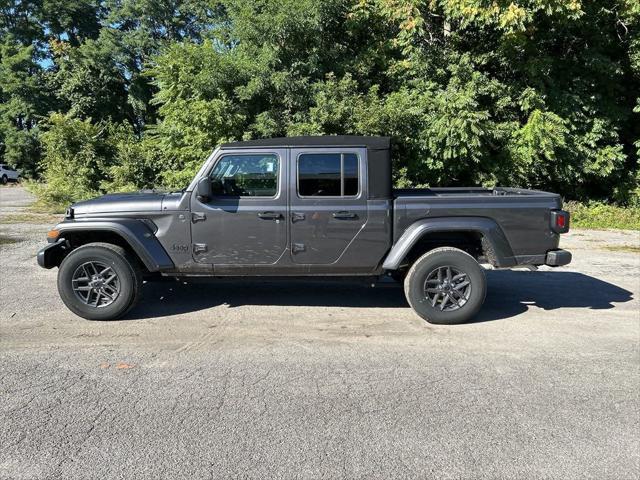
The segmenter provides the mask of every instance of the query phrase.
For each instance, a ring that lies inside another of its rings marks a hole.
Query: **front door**
[[[287,149],[275,149],[271,151],[243,149],[239,151],[221,151],[208,175],[212,183],[213,197],[206,203],[199,201],[194,191],[191,201],[193,257],[196,262],[220,265],[240,265],[275,264],[287,251],[287,198],[286,177]]]
[[[292,187],[290,196],[291,260],[297,264],[312,264],[325,265],[337,262],[343,253],[367,221],[367,201],[364,186],[366,149],[358,148],[330,148],[320,153],[316,150],[291,149],[291,168],[290,179]]]

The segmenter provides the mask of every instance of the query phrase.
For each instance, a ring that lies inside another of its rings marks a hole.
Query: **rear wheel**
[[[436,324],[456,324],[468,321],[478,312],[484,301],[486,293],[486,282],[484,271],[472,256],[461,250],[449,247],[442,247],[430,251],[418,259],[408,271],[404,284],[405,294],[410,305],[416,313],[429,322]]]
[[[73,250],[61,263],[58,274],[58,289],[62,300],[69,309],[76,314],[86,319],[95,320],[110,320],[120,318],[135,305],[141,293],[142,277],[135,258],[133,258],[121,247],[105,243],[91,243]]]
[[[1,178],[1,182],[4,186],[5,185],[8,183],[8,177],[5,175],[4,174]]]

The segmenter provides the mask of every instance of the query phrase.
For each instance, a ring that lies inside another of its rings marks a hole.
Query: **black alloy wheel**
[[[415,261],[407,273],[404,284],[405,294],[410,305],[419,316],[431,323],[452,325],[466,322],[475,316],[480,309],[484,301],[486,293],[486,279],[483,270],[474,257],[459,249],[450,247],[441,247],[428,252]]]

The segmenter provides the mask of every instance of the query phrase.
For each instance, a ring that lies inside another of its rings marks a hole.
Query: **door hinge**
[[[192,223],[196,223],[200,221],[204,221],[206,220],[206,216],[204,213],[198,212],[192,212]]]
[[[304,250],[306,249],[304,244],[300,243],[293,243],[292,246],[292,253],[298,253],[306,251]]]
[[[193,244],[193,252],[194,254],[203,253],[207,251],[207,244],[197,243],[195,244]]]

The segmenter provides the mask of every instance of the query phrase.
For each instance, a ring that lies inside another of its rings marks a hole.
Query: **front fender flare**
[[[76,220],[59,224],[54,228],[60,232],[59,237],[64,238],[66,234],[77,232],[113,232],[123,238],[138,256],[150,272],[155,272],[174,268],[173,262],[159,241],[149,227],[142,221],[135,219],[92,219],[90,220]]]
[[[470,232],[479,233],[490,249],[495,262],[498,267],[510,267],[516,264],[512,250],[508,241],[501,228],[494,220],[484,217],[446,217],[442,218],[431,218],[419,220],[410,225],[391,249],[383,264],[383,269],[390,270],[395,270],[399,268],[403,260],[417,242],[426,235],[437,232]]]

